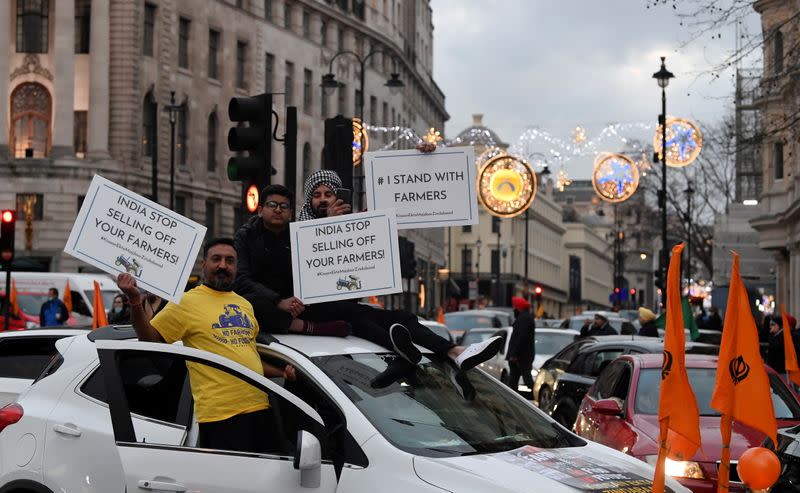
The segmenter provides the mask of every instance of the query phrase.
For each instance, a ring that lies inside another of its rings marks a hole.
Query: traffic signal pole
[[[3,306],[3,316],[4,318],[3,327],[4,332],[9,329],[11,296],[11,273],[13,260],[15,252],[15,227],[16,215],[13,210],[3,210],[0,214],[0,261],[6,273],[5,300]]]

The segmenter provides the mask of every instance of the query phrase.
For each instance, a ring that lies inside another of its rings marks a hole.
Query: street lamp
[[[666,280],[668,256],[667,223],[667,202],[666,198],[667,182],[666,175],[667,171],[666,134],[666,101],[665,88],[669,85],[669,80],[675,76],[665,68],[665,57],[660,57],[661,61],[661,65],[660,70],[653,75],[662,91],[662,112],[658,119],[661,126],[662,134],[661,144],[662,144],[661,154],[662,172],[662,185],[659,195],[659,205],[662,211],[662,241],[661,264],[660,266],[662,283],[666,286]]]
[[[336,79],[333,69],[333,63],[340,55],[350,55],[356,58],[360,65],[360,87],[359,96],[356,101],[357,114],[361,122],[362,126],[365,126],[364,117],[365,81],[365,76],[366,62],[377,53],[390,54],[385,51],[380,49],[374,49],[362,57],[358,53],[348,50],[338,52],[331,59],[329,63],[329,73],[322,75],[322,79],[321,86],[325,95],[329,95],[342,86]],[[392,94],[396,94],[404,87],[404,83],[400,78],[398,73],[391,73],[384,86],[389,88]],[[361,204],[361,189],[357,190],[356,184],[358,179],[361,178],[361,172],[354,168],[353,177],[353,191],[354,205],[354,209],[358,210]],[[360,133],[361,138],[363,139],[363,133]]]
[[[691,230],[692,226],[692,209],[693,195],[695,191],[692,187],[692,180],[687,180],[687,187],[684,191],[687,197],[688,206],[687,215],[687,221],[688,225],[687,234],[687,256],[686,275],[689,294],[691,295],[691,279],[692,271],[691,273],[692,243],[692,234]]]
[[[176,105],[175,96],[175,91],[170,91],[170,104],[163,109],[168,112],[170,125],[170,178],[169,201],[169,206],[171,210],[174,210],[175,195],[174,191],[175,169],[175,126],[177,121],[178,115],[182,110],[182,105]]]

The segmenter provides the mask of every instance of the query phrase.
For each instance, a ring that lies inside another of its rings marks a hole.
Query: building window
[[[237,8],[243,9],[244,7],[244,0],[236,0],[235,4]]]
[[[462,226],[462,232],[464,233],[468,233],[472,232],[472,226],[470,225],[464,225],[466,226]]]
[[[181,17],[179,21],[179,34],[178,57],[178,61],[179,67],[187,69],[189,68],[189,49],[190,27],[191,20]]]
[[[157,124],[156,120],[157,116],[157,104],[154,99],[152,91],[149,91],[145,97],[143,102],[142,119],[142,153],[144,157],[153,157],[156,148],[155,146],[156,140]]]
[[[184,101],[178,113],[176,133],[177,133],[176,140],[178,155],[178,163],[185,166],[188,159],[188,122],[189,118],[188,111],[189,108],[188,101]]]
[[[384,126],[388,126],[389,122],[388,118],[389,116],[388,103],[384,102],[382,106],[383,121],[382,119],[382,121]]]
[[[218,55],[220,36],[220,32],[212,29],[213,30],[209,30],[209,44],[208,67],[208,77],[214,79],[219,79],[218,64]]]
[[[218,121],[216,111],[213,111],[208,118],[207,149],[207,171],[212,172],[216,171],[217,138],[218,130]]]
[[[275,56],[269,53],[265,53],[265,93],[273,93],[274,83],[274,72]]]
[[[21,221],[26,221],[28,210],[29,210],[32,216],[32,220],[43,220],[43,194],[33,193],[22,193],[20,194],[16,194],[16,200],[17,214]]]
[[[311,147],[310,143],[306,142],[303,146],[302,157],[302,175],[304,179],[311,174]]]
[[[338,51],[342,51],[344,50],[345,40],[345,33],[343,28],[339,27],[337,35],[338,35],[337,42],[337,49]]]
[[[783,72],[783,60],[784,56],[783,37],[782,32],[779,30],[775,32],[773,42],[773,60],[774,72],[777,74]]]
[[[49,155],[51,140],[50,128],[52,105],[50,94],[45,87],[37,83],[23,83],[15,88],[11,96],[11,140],[15,158],[42,158]]]
[[[87,145],[88,111],[74,111],[74,123],[73,134],[74,138],[73,147],[77,158],[85,158],[86,154]]]
[[[205,201],[205,224],[207,228],[206,238],[215,238],[217,229],[217,209],[215,201]]]
[[[494,276],[500,272],[500,251],[496,249],[491,249],[491,272]]]
[[[245,69],[247,60],[247,43],[243,41],[237,41],[236,58],[236,87],[241,88],[246,88],[246,84]]]
[[[146,56],[153,56],[154,50],[155,20],[156,6],[148,3],[145,4],[144,23],[143,46],[143,54]]]
[[[773,161],[774,179],[777,180],[783,179],[784,175],[784,159],[783,150],[784,144],[780,142],[775,142],[777,143],[773,143]]]
[[[362,91],[357,88],[354,92],[354,99],[355,109],[358,113],[358,118],[362,118],[363,108]]]
[[[500,218],[495,216],[492,216],[492,221],[491,232],[495,234],[500,233]]]
[[[292,9],[291,5],[288,0],[284,5],[284,27],[289,30],[293,29],[292,28],[292,21],[291,19]]]
[[[323,47],[327,46],[328,35],[327,30],[328,32],[328,28],[327,21],[323,19],[321,22],[320,29],[320,43]]]
[[[581,261],[580,257],[574,256],[569,256],[569,301],[575,303],[580,303],[582,298],[581,287]]]
[[[75,47],[74,53],[78,54],[88,54],[90,45],[90,32],[91,0],[75,0],[74,8],[75,10],[75,31],[74,35]]]
[[[175,196],[175,212],[181,215],[186,216],[186,196],[177,194]]]
[[[472,250],[468,248],[464,247],[462,254],[462,273],[467,274],[472,272]]]
[[[312,83],[313,75],[312,70],[304,69],[304,75],[303,98],[304,112],[309,115],[313,114],[312,113],[312,107],[313,103],[312,90],[313,85]]]
[[[340,84],[338,91],[338,113],[342,115],[347,114],[346,107],[346,89],[347,89],[345,84]]]
[[[286,61],[285,66],[285,85],[284,89],[285,95],[285,101],[287,106],[293,105],[294,101],[293,95],[294,73],[294,63]]]
[[[269,21],[273,21],[273,4],[272,0],[264,0],[264,15],[265,19]]]
[[[370,96],[370,121],[366,123],[373,125],[377,125],[377,98],[374,96]]]
[[[310,15],[308,11],[303,10],[302,15],[302,34],[307,40],[310,36]]]
[[[47,53],[48,47],[49,5],[49,0],[17,0],[16,49],[17,53]]]

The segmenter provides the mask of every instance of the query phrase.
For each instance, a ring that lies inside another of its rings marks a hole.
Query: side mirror
[[[297,443],[294,458],[294,469],[300,470],[300,486],[306,488],[319,488],[321,480],[321,448],[319,440],[312,434],[303,430],[298,430]]]
[[[616,399],[612,398],[607,399],[602,399],[595,402],[591,405],[593,411],[599,414],[610,416],[620,416],[623,412],[620,402]]]

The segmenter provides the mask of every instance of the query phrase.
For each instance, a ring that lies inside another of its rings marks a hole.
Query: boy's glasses
[[[268,207],[272,209],[279,209],[283,211],[289,210],[290,208],[290,204],[285,202],[269,201],[268,201],[264,204]]]

